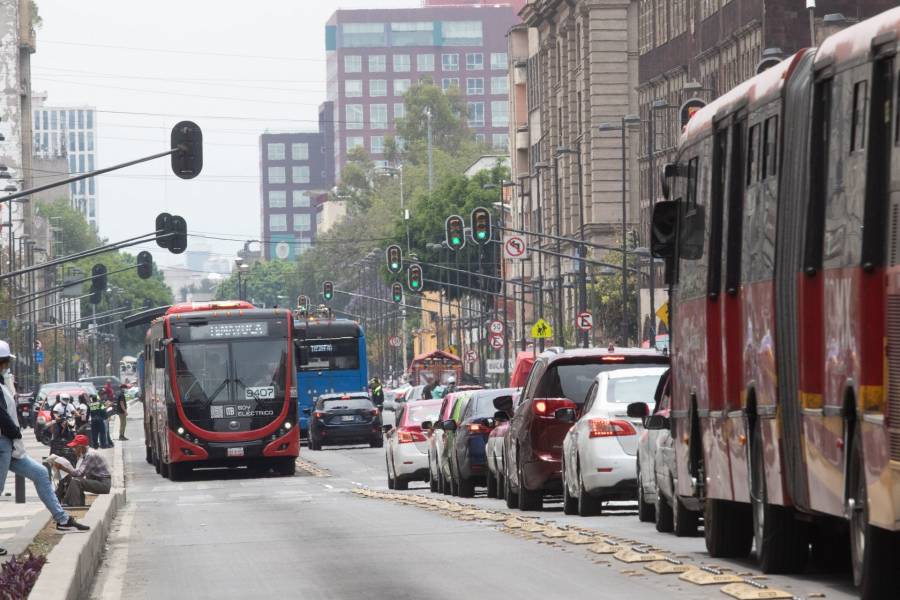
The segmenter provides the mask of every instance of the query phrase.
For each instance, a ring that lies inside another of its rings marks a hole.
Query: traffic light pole
[[[63,290],[66,288],[92,281],[93,277],[87,277],[49,288],[33,294],[26,294],[18,296],[12,299],[18,304],[20,300],[35,300],[40,298]],[[135,269],[138,265],[138,264],[113,271],[107,273],[108,275],[115,274]]]

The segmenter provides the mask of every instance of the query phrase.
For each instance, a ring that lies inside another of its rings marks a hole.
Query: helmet
[[[456,383],[456,379],[455,376],[450,376],[447,381],[448,384],[454,384]]]

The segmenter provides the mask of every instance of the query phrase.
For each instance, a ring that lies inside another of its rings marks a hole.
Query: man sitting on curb
[[[67,446],[73,449],[79,461],[76,469],[63,464],[53,463],[57,468],[70,474],[64,502],[68,506],[85,506],[85,492],[97,494],[109,494],[111,487],[111,479],[110,470],[103,456],[96,450],[90,447],[90,442],[86,435],[78,435]]]
[[[41,464],[27,456],[18,420],[14,394],[6,383],[10,362],[14,357],[7,342],[0,340],[0,495],[4,490],[8,470],[32,481],[40,498],[52,515],[57,524],[57,532],[86,531],[89,527],[79,523],[65,512],[55,494],[48,472]],[[6,554],[6,550],[0,549],[0,556]]]

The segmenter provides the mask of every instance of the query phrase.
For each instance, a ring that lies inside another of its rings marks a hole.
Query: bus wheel
[[[707,498],[705,502],[704,527],[707,550],[713,558],[743,558],[749,555],[753,539],[752,519],[748,505],[723,500]]]
[[[192,470],[190,466],[182,463],[173,463],[168,465],[169,479],[172,481],[183,481],[190,474]]]
[[[277,458],[274,466],[275,473],[285,476],[294,476],[296,473],[296,459],[293,457]]]
[[[758,419],[753,428],[751,436],[749,463],[751,506],[754,542],[759,566],[764,573],[797,573],[802,571],[806,564],[809,553],[809,538],[806,524],[794,518],[793,512],[790,508],[768,504],[761,425]]]
[[[171,466],[163,461],[161,457],[158,458],[159,466],[159,473],[165,478],[170,479]]]
[[[145,460],[147,463],[152,465],[153,463],[152,449],[149,445],[145,445]]]
[[[851,560],[853,572],[854,582],[859,589],[861,598],[865,600],[870,599],[897,597],[900,592],[897,577],[891,576],[900,543],[900,536],[871,524],[869,520],[869,512],[864,464],[860,439],[861,435],[858,430],[851,446],[849,491],[852,497],[848,499],[848,511],[850,515]]]

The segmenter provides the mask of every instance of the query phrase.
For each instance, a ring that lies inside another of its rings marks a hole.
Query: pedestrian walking
[[[109,467],[102,455],[96,450],[88,447],[90,443],[85,435],[77,435],[68,445],[75,453],[78,463],[77,468],[71,468],[65,464],[53,463],[56,468],[69,474],[65,495],[64,503],[68,506],[85,506],[85,501],[84,493],[109,494],[111,487],[111,476]]]
[[[121,441],[126,441],[129,439],[125,437],[125,433],[127,421],[127,400],[125,395],[125,391],[128,387],[128,385],[124,383],[120,385],[120,390],[116,397],[116,406],[119,423],[119,434],[118,439]]]
[[[9,379],[9,367],[14,357],[6,341],[0,341],[0,410],[0,493],[2,495],[8,471],[31,480],[41,500],[49,511],[56,523],[57,532],[86,531],[90,528],[78,522],[64,510],[55,494],[49,474],[43,465],[27,456],[16,412],[15,395],[7,383]],[[6,554],[5,549],[0,554]]]

